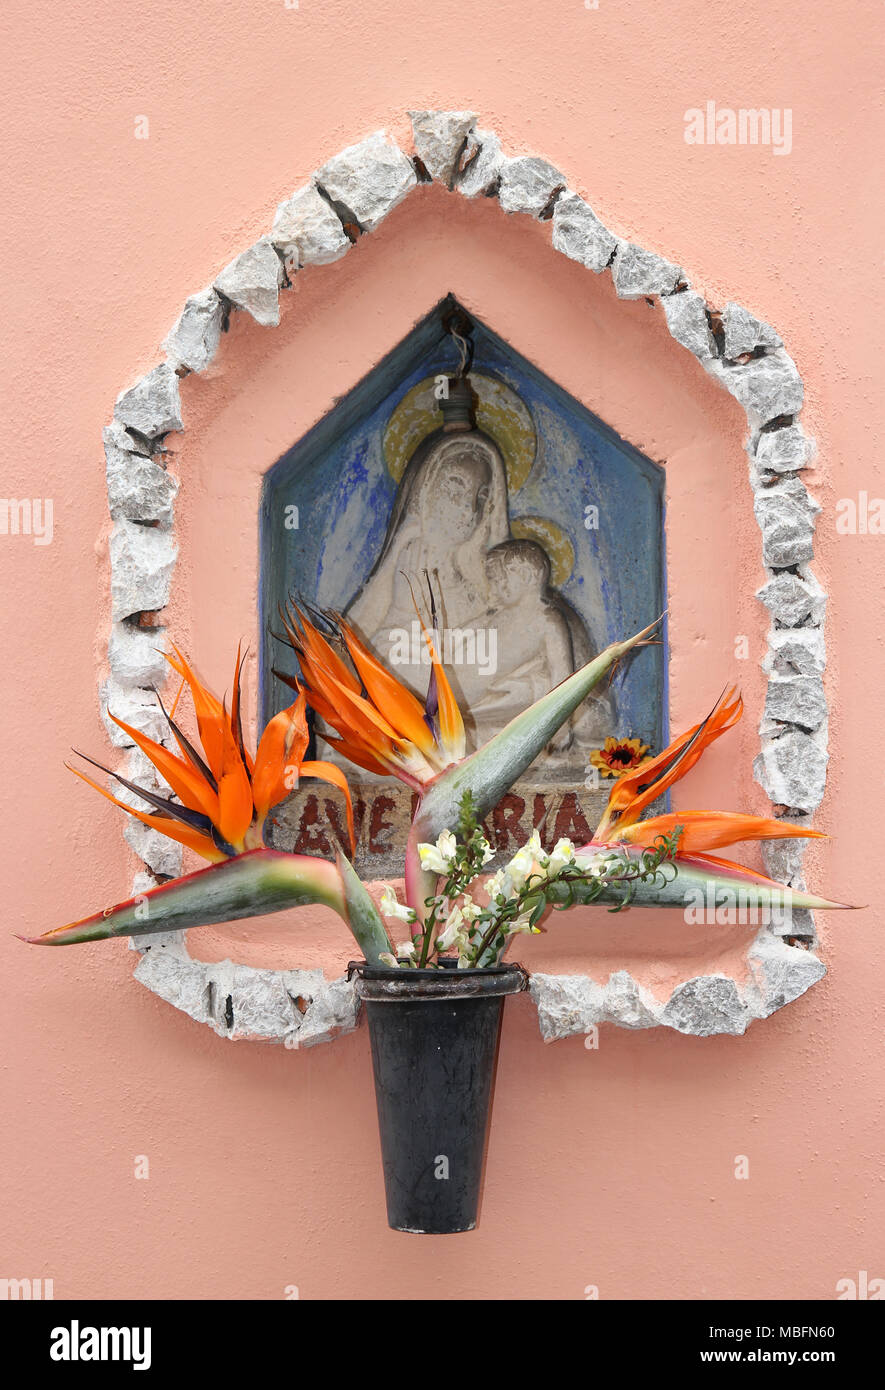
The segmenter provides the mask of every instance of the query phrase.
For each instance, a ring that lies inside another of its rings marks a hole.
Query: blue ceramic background
[[[518,393],[532,414],[538,438],[537,458],[526,484],[509,498],[510,517],[539,516],[554,520],[570,537],[576,556],[573,574],[559,590],[585,620],[598,647],[649,624],[664,609],[663,472],[483,326],[476,323],[474,370],[499,377]],[[267,475],[262,508],[262,611],[270,621],[287,592],[297,591],[320,607],[344,608],[369,574],[381,548],[397,487],[383,460],[382,439],[391,413],[406,391],[427,376],[455,369],[456,357],[452,343],[440,333],[438,315],[432,314],[306,437],[285,454]],[[660,646],[638,652],[616,672],[613,682],[620,714],[619,734],[639,736],[658,748],[664,734],[666,649]],[[292,697],[270,674],[270,664],[292,670],[294,658],[275,642],[263,652],[262,677],[266,715]],[[597,568],[606,614],[601,632],[590,611],[587,576]],[[287,531],[282,520],[286,505],[299,508],[299,529]],[[598,530],[584,527],[585,506],[599,507]]]

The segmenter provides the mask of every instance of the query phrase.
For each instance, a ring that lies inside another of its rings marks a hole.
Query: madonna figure
[[[563,680],[595,653],[581,615],[551,586],[549,557],[539,544],[511,536],[506,473],[504,458],[494,440],[475,425],[475,396],[467,378],[451,379],[448,399],[441,400],[442,426],[418,445],[403,473],[380,554],[361,590],[349,604],[345,614],[384,661],[396,664],[398,676],[423,697],[428,677],[422,642],[412,642],[404,661],[405,635],[413,633],[416,614],[411,592],[426,601],[426,574],[438,599],[438,641],[473,744],[486,740],[537,695]],[[588,702],[547,751],[557,764],[576,761],[575,730],[588,746],[615,728],[611,698],[603,693]]]

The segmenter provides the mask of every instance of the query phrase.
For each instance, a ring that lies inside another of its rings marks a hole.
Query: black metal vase
[[[381,968],[352,962],[348,973],[357,972],[357,990],[366,1010],[371,1043],[389,1227],[408,1233],[447,1234],[473,1230],[476,1224],[484,1154],[504,997],[526,988],[526,973],[516,964],[460,972],[447,960],[440,969]]]

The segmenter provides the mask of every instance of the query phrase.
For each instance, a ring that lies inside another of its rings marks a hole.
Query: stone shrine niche
[[[468,725],[468,747],[476,746],[608,644],[652,622],[664,609],[663,470],[628,444],[450,297],[438,306],[266,475],[261,508],[261,692],[265,720],[291,701],[291,692],[272,670],[297,671],[296,657],[271,634],[279,629],[278,608],[289,596],[344,613],[382,660],[424,701],[430,667],[411,592],[427,605],[427,575],[438,601],[436,641]],[[564,833],[579,842],[590,838],[612,784],[593,769],[590,756],[611,736],[636,737],[656,751],[664,741],[666,648],[661,644],[641,650],[583,705],[486,821],[487,836],[500,859],[511,856],[537,825],[550,843]],[[322,723],[313,722],[314,755],[342,762],[352,788],[359,841],[355,864],[364,879],[398,876],[414,797],[407,787],[346,764],[324,743]],[[345,841],[343,810],[337,791],[306,780],[277,811],[272,842],[280,848],[328,854]],[[460,367],[452,323],[470,333],[470,392],[449,383]]]

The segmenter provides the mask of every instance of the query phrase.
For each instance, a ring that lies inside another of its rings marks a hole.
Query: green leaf
[[[120,936],[138,936],[248,918],[317,902],[331,907],[351,926],[351,910],[364,933],[362,910],[352,893],[353,909],[337,866],[321,859],[260,848],[189,874],[75,923],[26,940],[40,945],[66,945]]]
[[[786,912],[791,908],[850,910],[850,906],[786,887],[736,865],[732,871],[722,864],[713,868],[689,856],[679,856],[675,860],[665,861],[651,880],[634,879],[628,883],[583,883],[579,880],[569,882],[554,880],[546,889],[547,901],[554,906],[566,906],[570,901],[577,905],[592,901],[605,906],[618,906],[629,896],[630,904],[637,907],[697,908],[713,911],[716,907],[740,909],[758,907],[771,908]],[[642,868],[642,850],[624,845],[600,846],[599,852],[614,851],[621,857]]]
[[[381,917],[374,903],[350,862],[339,852],[337,862],[342,882],[346,906],[348,924],[368,964],[379,964],[381,953],[391,953],[393,948],[383,924]]]
[[[483,818],[530,765],[596,685],[615,663],[646,638],[657,624],[653,624],[625,641],[613,644],[513,719],[475,752],[442,773],[432,782],[419,807],[416,824],[421,827],[421,840],[435,840],[441,830],[457,826],[463,796],[469,791],[472,797],[474,814],[479,819]]]
[[[600,680],[621,657],[645,640],[657,625],[658,621],[630,638],[610,646],[511,721],[470,756],[441,773],[431,784],[418,807],[406,851],[406,899],[424,921],[424,900],[433,894],[437,876],[419,868],[417,853],[418,842],[433,842],[442,831],[457,826],[464,796],[470,792],[474,815],[481,820],[526,770]]]

